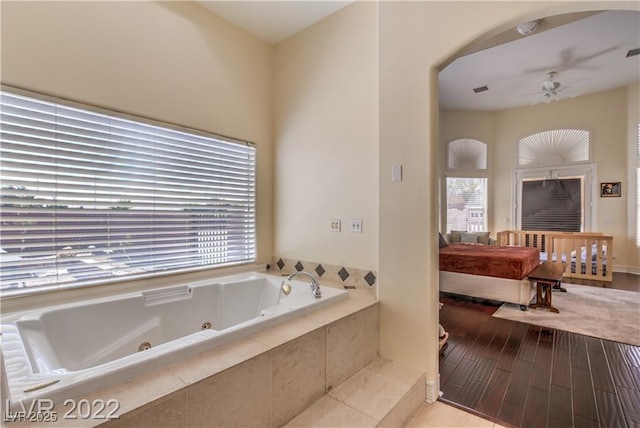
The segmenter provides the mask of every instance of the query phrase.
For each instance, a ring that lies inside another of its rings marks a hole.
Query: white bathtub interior
[[[0,340],[11,401],[37,398],[66,398],[115,383],[135,375],[196,354],[291,319],[348,297],[347,291],[329,287],[322,287],[323,298],[314,298],[308,282],[296,280],[288,281],[292,287],[289,295],[285,295],[282,289],[285,279],[279,276],[251,272],[89,301],[78,304],[69,304],[3,316]]]

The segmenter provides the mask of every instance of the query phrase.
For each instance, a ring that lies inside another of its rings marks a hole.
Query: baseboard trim
[[[613,272],[616,273],[627,273],[635,275],[640,275],[640,267],[630,266],[613,265]]]
[[[439,373],[438,375],[438,379],[434,380],[430,380],[426,381],[425,386],[425,399],[426,403],[432,404],[436,402],[440,396],[439,379]]]

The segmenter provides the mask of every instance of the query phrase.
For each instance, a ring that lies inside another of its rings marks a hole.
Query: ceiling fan
[[[555,81],[554,79],[557,74],[555,71],[547,72],[548,79],[543,81],[542,92],[543,97],[545,102],[558,101],[560,98],[559,93],[567,87],[562,86],[560,82]]]
[[[549,103],[555,101],[559,101],[561,93],[572,87],[555,80],[558,73],[557,71],[551,71],[546,74],[547,78],[542,82],[542,86],[539,91],[521,95],[522,96],[527,96],[538,95],[540,98],[532,103],[534,105],[540,102],[544,102]],[[570,94],[569,97],[573,97],[576,94]],[[564,95],[568,95],[566,91]],[[572,82],[576,84],[576,81]]]

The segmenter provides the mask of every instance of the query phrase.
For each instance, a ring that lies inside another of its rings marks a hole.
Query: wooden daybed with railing
[[[612,282],[613,278],[612,271],[613,237],[607,234],[588,232],[525,231],[516,230],[507,230],[496,233],[497,246],[513,246],[534,247],[539,249],[541,262],[548,260],[565,262],[567,266],[563,277],[570,278],[576,278],[608,282]]]
[[[439,275],[440,291],[479,298],[519,304],[521,309],[525,310],[535,294],[535,288],[527,276],[541,263],[547,260],[566,262],[566,270],[563,277],[587,279],[612,282],[612,236],[599,233],[578,233],[543,231],[529,231],[509,230],[497,233],[497,246],[477,244],[450,244],[440,248]],[[533,250],[531,254],[523,253],[523,250]],[[536,260],[532,264],[531,256]]]

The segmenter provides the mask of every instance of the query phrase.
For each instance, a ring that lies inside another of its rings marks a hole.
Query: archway
[[[468,128],[463,126],[461,128],[460,134],[447,133],[447,127],[454,123],[460,123],[460,119],[463,118],[473,121],[477,124],[482,117],[487,118],[489,114],[483,113],[473,117],[469,114],[456,114],[454,119],[444,117],[442,110],[440,112],[441,117],[436,134],[438,135],[439,153],[439,164],[442,168],[445,164],[445,159],[444,144],[454,138],[465,137],[483,139],[485,135],[470,134]],[[583,12],[591,12],[597,10],[594,6],[600,6],[604,9],[627,10],[628,5],[618,2],[615,4],[606,4],[590,5],[582,4],[572,5],[568,8],[549,10],[546,14],[524,16],[522,21],[531,20],[541,18],[545,19],[549,17],[557,16],[552,13],[562,13],[560,14]],[[462,53],[468,52],[475,45],[474,41],[464,48],[444,62],[439,70],[440,74],[444,68],[451,63]],[[482,41],[499,36],[506,28],[501,27],[488,34],[488,33],[478,38]],[[490,158],[489,163],[490,168],[504,167],[503,165]],[[494,203],[504,202],[505,199],[509,203],[509,198],[496,198],[494,195]],[[442,197],[440,197],[440,208],[439,212],[442,213],[443,208]],[[492,224],[500,223],[500,219],[493,219]],[[443,179],[440,185],[441,196],[444,193],[442,185]],[[441,228],[445,222],[441,220],[439,223]],[[480,127],[481,132],[490,132]],[[633,9],[632,12],[637,13],[638,9]],[[490,156],[495,153],[490,150]],[[444,176],[442,169],[440,177]],[[515,166],[515,156],[513,159]],[[476,86],[481,89],[480,85]],[[510,24],[514,24],[513,20]]]

